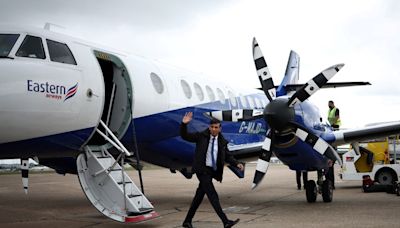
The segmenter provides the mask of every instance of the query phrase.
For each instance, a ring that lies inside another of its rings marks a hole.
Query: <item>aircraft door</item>
[[[121,59],[114,55],[107,53],[94,50],[94,53],[102,71],[104,83],[104,100],[103,111],[101,117],[101,119],[114,134],[120,139],[121,139],[127,130],[132,120],[132,87],[130,77],[126,68]],[[95,133],[88,143],[90,145],[95,145],[99,146],[107,144],[106,140],[100,135]],[[98,129],[103,132],[106,132],[101,125],[98,125]]]

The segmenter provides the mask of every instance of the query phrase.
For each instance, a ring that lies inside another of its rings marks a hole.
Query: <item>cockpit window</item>
[[[17,52],[15,56],[23,57],[45,59],[45,55],[41,38],[33,36],[27,35],[24,40]]]
[[[4,57],[8,55],[18,38],[19,36],[19,34],[0,34],[0,56]]]
[[[50,40],[46,39],[47,43],[51,61],[68,64],[77,65],[74,57],[72,53],[66,44]]]

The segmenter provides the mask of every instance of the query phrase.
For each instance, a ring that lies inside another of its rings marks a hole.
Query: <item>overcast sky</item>
[[[308,0],[281,0],[277,1],[259,0],[137,0],[118,1],[92,0],[88,1],[80,0],[0,0],[0,23],[20,23],[43,27],[46,21],[66,27],[57,31],[146,57],[202,73],[207,77],[217,77],[235,87],[255,88],[260,86],[253,64],[251,47],[252,37],[256,37],[260,45],[276,84],[280,83],[284,73],[290,49],[295,50],[300,56],[300,82],[304,83],[324,69],[338,63],[345,63],[345,67],[330,81],[370,81],[372,86],[345,88],[319,91],[310,98],[319,106],[322,116],[326,118],[327,100],[334,100],[341,111],[343,127],[354,127],[373,122],[400,120],[400,12],[400,0],[340,0],[332,1]]]

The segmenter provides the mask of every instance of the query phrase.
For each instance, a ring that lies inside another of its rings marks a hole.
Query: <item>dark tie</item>
[[[213,170],[216,171],[217,169],[217,168],[214,155],[214,149],[215,137],[213,137],[212,142],[211,150],[212,164]]]

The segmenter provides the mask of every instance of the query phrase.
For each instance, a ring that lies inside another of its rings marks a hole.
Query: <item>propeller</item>
[[[247,121],[256,119],[261,118],[263,118],[263,113],[261,110],[245,109],[235,109],[233,110],[222,110],[224,111],[218,110],[220,111],[206,112],[205,114],[213,118],[217,119],[221,121],[228,121],[232,122]]]
[[[275,135],[281,132],[295,132],[296,137],[309,145],[316,151],[330,159],[342,163],[340,157],[330,144],[326,142],[323,138],[319,137],[309,130],[296,123],[295,118],[295,111],[294,106],[302,102],[307,99],[327,83],[345,64],[340,64],[334,65],[324,70],[310,80],[299,89],[289,98],[285,96],[280,97],[276,97],[276,92],[274,84],[266,62],[263,56],[260,48],[255,38],[253,40],[253,57],[260,82],[263,90],[269,101],[263,112],[259,110],[241,109],[208,112],[207,115],[222,121],[229,121],[234,122],[258,119],[263,117],[270,129],[266,136],[263,144],[261,153],[258,160],[252,187],[253,189],[260,183],[267,171],[274,146]],[[298,66],[298,62],[289,62],[288,66]],[[290,53],[296,57],[297,53]],[[298,60],[298,58],[288,58],[293,59]]]
[[[321,154],[327,157],[333,161],[338,161],[341,166],[342,162],[339,155],[335,149],[322,138],[317,136],[313,133],[311,132],[307,129],[296,123],[290,123],[297,127],[295,134],[299,139],[305,142],[311,146],[315,150]]]
[[[270,132],[270,136],[269,138],[268,133],[263,143],[261,155],[260,155],[258,160],[252,186],[252,189],[256,188],[257,186],[261,181],[265,175],[269,166],[270,159],[272,154],[272,142],[274,138],[274,132],[272,129]]]
[[[253,43],[252,47],[253,53],[253,57],[257,72],[262,88],[265,94],[269,100],[270,101],[274,100],[276,97],[276,91],[272,77],[270,73],[266,62],[260,48],[256,39],[257,38],[253,38]]]
[[[302,102],[307,99],[313,94],[317,91],[329,81],[344,65],[345,64],[337,64],[326,69],[310,80],[294,94],[292,96],[289,100],[288,103],[289,107],[293,107],[296,104]]]
[[[329,81],[345,64],[337,64],[326,69],[314,77],[292,95],[289,99],[284,97],[271,98],[269,91],[272,91],[271,87],[274,88],[272,78],[262,77],[262,72],[268,72],[264,75],[270,75],[267,66],[263,57],[259,46],[254,37],[253,44],[253,56],[262,87],[270,102],[264,109],[264,118],[270,127],[271,136],[275,134],[275,131],[281,132],[288,129],[295,130],[297,137],[311,146],[317,151],[323,155],[334,161],[338,160],[341,164],[341,159],[337,153],[326,141],[299,125],[294,121],[295,115],[294,106],[302,102],[307,99]],[[268,135],[264,142],[261,154],[257,162],[257,166],[252,186],[253,190],[261,181],[266,173],[272,152],[272,148],[274,144],[274,137],[268,138]]]

